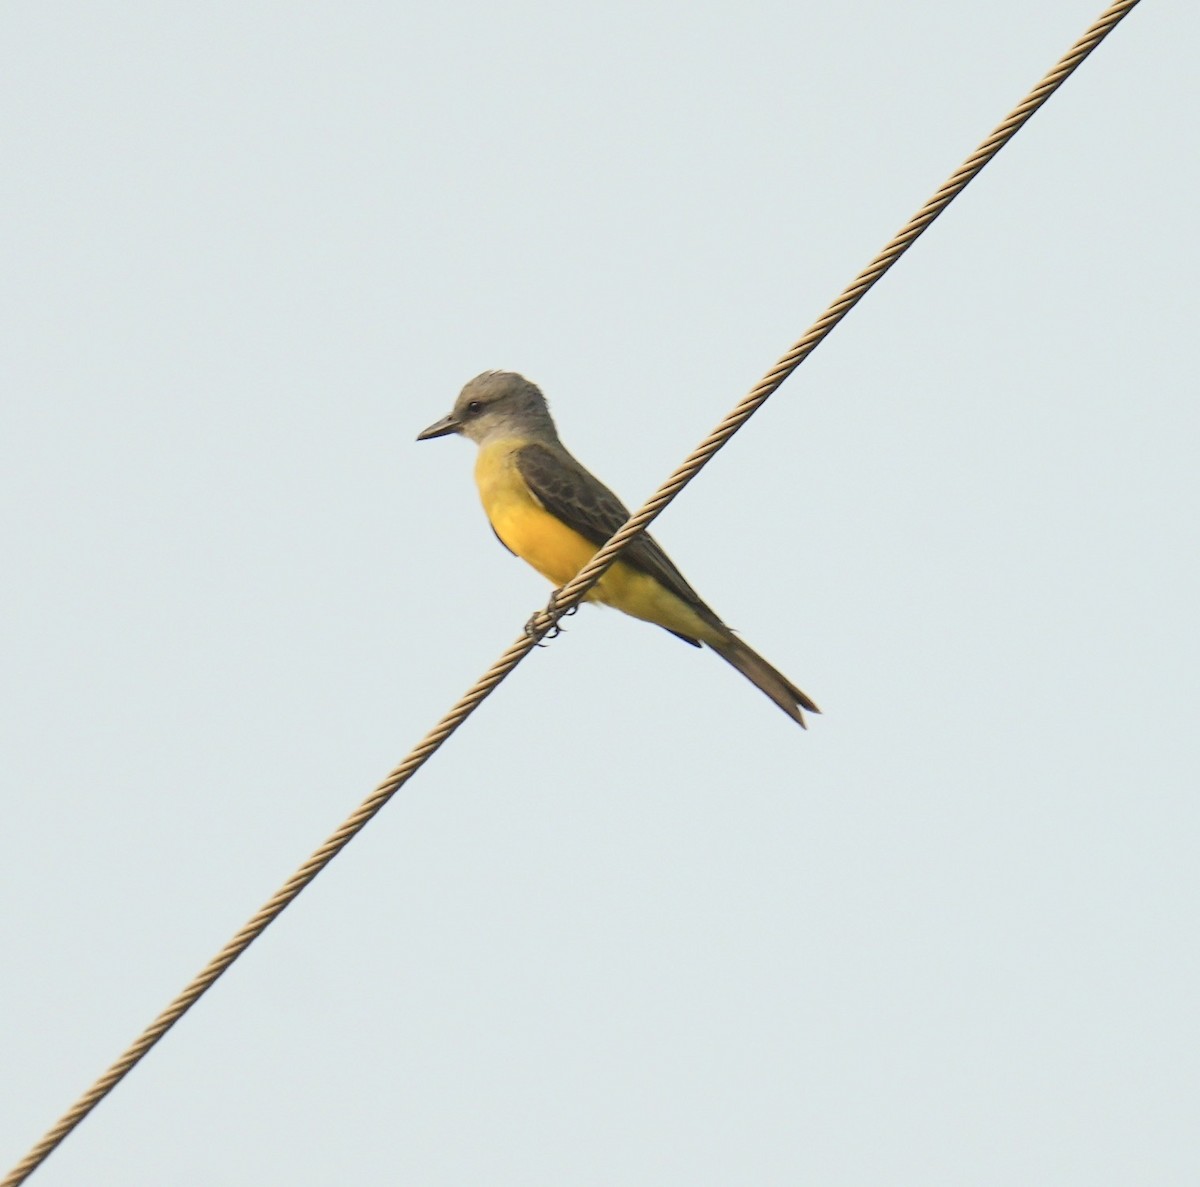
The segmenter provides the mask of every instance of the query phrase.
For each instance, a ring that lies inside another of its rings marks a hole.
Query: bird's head
[[[510,438],[548,442],[557,442],[557,435],[545,398],[537,386],[517,373],[489,370],[469,381],[461,391],[450,414],[431,425],[418,435],[417,440],[421,441],[456,433],[465,436],[482,446],[490,441]]]

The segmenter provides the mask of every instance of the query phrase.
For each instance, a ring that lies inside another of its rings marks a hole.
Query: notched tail
[[[727,638],[709,644],[715,652],[760,689],[788,715],[803,728],[807,728],[802,709],[819,714],[819,708],[807,695],[757,653],[731,633]]]

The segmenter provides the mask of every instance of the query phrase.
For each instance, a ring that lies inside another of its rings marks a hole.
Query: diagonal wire
[[[525,633],[515,641],[388,776],[237,933],[93,1085],[73,1105],[1,1182],[0,1187],[19,1187],[48,1156],[372,818],[511,671],[566,611],[577,605],[615,559],[621,549],[659,515],[697,473],[771,395],[1114,28],[1140,0],[1115,0],[1007,117],[964,162],[773,367],[577,575],[553,597],[549,607],[535,615]]]

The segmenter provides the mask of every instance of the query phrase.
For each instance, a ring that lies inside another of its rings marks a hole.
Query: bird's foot
[[[554,590],[544,610],[535,613],[524,626],[526,636],[534,639],[537,646],[545,646],[545,640],[554,639],[564,631],[560,619],[573,615],[579,608],[578,603],[565,610],[559,608],[557,597],[558,591]],[[548,626],[539,626],[543,617],[549,617],[550,622]]]

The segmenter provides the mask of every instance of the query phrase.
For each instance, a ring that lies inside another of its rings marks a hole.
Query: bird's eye
[[[471,415],[478,415],[482,410],[482,403],[477,400],[473,400],[468,403],[466,411]]]

